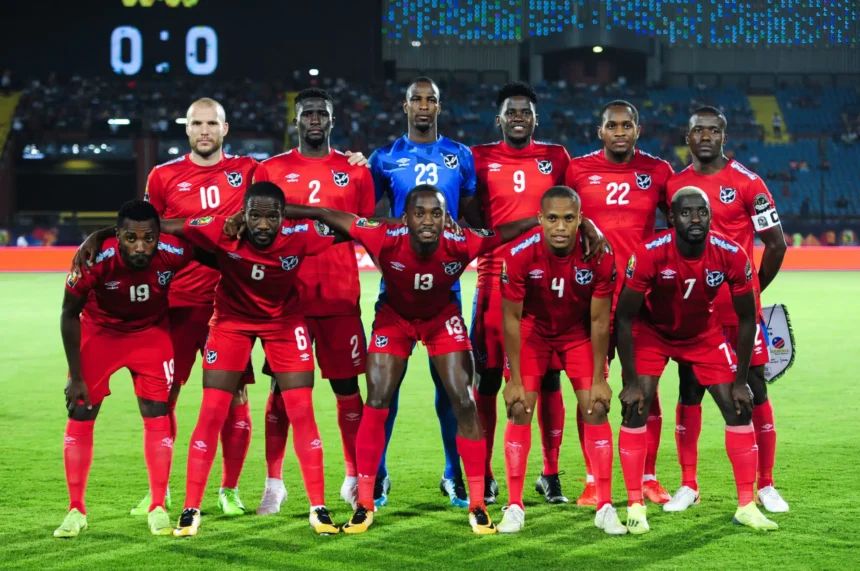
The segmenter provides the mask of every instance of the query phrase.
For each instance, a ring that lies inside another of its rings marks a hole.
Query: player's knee
[[[690,368],[683,367],[679,367],[679,403],[685,406],[691,406],[700,405],[703,399],[706,389],[700,384]]]
[[[271,392],[276,395],[280,395],[281,394],[281,390],[279,385],[275,377],[273,375],[271,378]]]
[[[145,399],[139,399],[139,407],[142,417],[147,418],[154,418],[164,416],[168,414],[168,404],[166,401],[162,402]]]
[[[488,369],[477,375],[477,390],[480,394],[488,396],[493,396],[497,395],[501,388],[502,378],[502,369]]]
[[[602,402],[595,402],[590,413],[588,413],[587,406],[584,408],[580,407],[585,424],[603,424],[607,419],[608,412],[605,406]]]
[[[457,417],[463,417],[468,415],[473,412],[476,414],[476,406],[471,394],[471,392],[467,386],[465,389],[457,392],[451,399],[451,404]]]
[[[561,390],[561,380],[560,371],[554,370],[549,370],[543,377],[541,381],[540,392],[555,392]]]
[[[511,418],[514,424],[519,425],[525,425],[530,424],[532,415],[527,410],[525,406],[522,403],[518,402],[511,406],[510,410]]]
[[[234,392],[233,396],[230,407],[234,407],[243,405],[248,402],[247,385],[243,385]]]
[[[84,404],[78,404],[68,415],[69,419],[77,421],[92,421],[96,419],[100,408],[100,404],[92,406],[92,409],[88,409]]]
[[[358,376],[346,379],[331,379],[329,380],[332,390],[336,395],[345,396],[350,396],[358,393],[359,391]]]

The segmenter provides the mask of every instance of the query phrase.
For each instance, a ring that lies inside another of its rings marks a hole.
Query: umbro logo
[[[538,269],[536,269],[529,272],[529,275],[531,279],[542,279],[544,272],[545,271]]]
[[[266,417],[266,421],[272,423],[277,423],[279,422],[279,418],[277,415],[273,414],[267,414]]]
[[[773,431],[775,425],[771,424],[763,424],[761,428],[762,432],[769,432]]]
[[[596,448],[601,448],[608,447],[610,442],[609,440],[599,440],[595,441]]]
[[[298,180],[300,175],[295,173],[291,173],[285,176],[285,179],[286,177],[288,183],[293,183],[298,182]]]
[[[121,282],[119,281],[110,281],[112,282],[107,282],[105,285],[106,289],[111,290],[117,290],[119,287]]]
[[[300,357],[303,362],[306,362],[310,359],[310,355],[307,353],[302,353],[300,356]]]
[[[76,438],[71,436],[65,436],[64,439],[64,444],[68,445],[72,445],[76,442]]]
[[[242,256],[237,253],[233,252],[227,252],[228,257],[229,257],[235,260],[241,260],[242,258]]]
[[[163,447],[170,448],[172,449],[174,444],[174,440],[170,437],[166,437],[161,440],[161,444]]]
[[[390,262],[391,268],[397,271],[402,271],[405,267],[403,264],[395,261],[394,262]]]
[[[670,269],[666,269],[660,272],[661,276],[665,279],[672,279],[675,277],[676,273],[674,270]]]
[[[346,420],[353,422],[360,420],[361,416],[359,413],[347,413],[346,416]]]
[[[675,431],[679,433],[682,433],[686,431],[686,428],[682,425],[677,425]]]
[[[488,165],[489,171],[490,172],[499,172],[502,166],[501,164],[497,163],[492,163]]]
[[[410,158],[405,157],[397,160],[396,162],[400,167],[404,167],[410,164],[411,160]]]
[[[596,185],[601,183],[602,177],[598,175],[591,175],[588,180],[590,185]]]
[[[191,183],[186,182],[182,182],[177,185],[178,190],[182,192],[185,192],[190,190],[192,185],[191,184]]]
[[[234,427],[241,430],[250,430],[250,425],[248,422],[239,420],[235,423]]]
[[[206,452],[207,448],[207,444],[205,442],[201,441],[197,440],[199,441],[194,441],[193,446],[195,449]]]
[[[321,447],[321,443],[322,444],[320,439],[314,439],[314,440],[310,442],[312,449],[316,449]]]

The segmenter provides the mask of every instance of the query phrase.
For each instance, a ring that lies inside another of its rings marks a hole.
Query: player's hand
[[[225,222],[222,231],[228,237],[235,239],[239,238],[245,229],[244,215],[240,212],[229,217]]]
[[[87,388],[82,379],[73,379],[69,377],[64,391],[66,398],[66,407],[70,414],[73,412],[78,402],[82,400],[88,410],[92,410],[92,406],[90,402]]]
[[[635,412],[642,416],[644,409],[644,393],[638,381],[632,383],[626,384],[619,395],[619,398],[621,402],[623,419],[622,424],[629,425]]]
[[[82,268],[86,268],[87,272],[94,263],[103,243],[98,237],[96,233],[91,233],[81,245],[75,254],[70,272],[77,275],[82,275]]]
[[[464,232],[462,228],[458,225],[455,219],[449,214],[446,217],[445,230],[457,236],[463,236]]]
[[[346,151],[345,154],[348,158],[348,164],[352,166],[364,166],[370,168],[368,160],[360,151],[354,152],[350,151]]]
[[[592,415],[596,404],[601,403],[608,415],[611,403],[612,392],[611,388],[601,374],[600,377],[594,379],[592,383],[592,387],[590,391],[590,399],[587,413]]]
[[[743,384],[733,383],[733,385],[731,393],[736,412],[739,416],[743,413],[752,414],[753,406],[753,396],[749,385],[744,382]]]
[[[597,262],[600,263],[607,252],[612,254],[612,248],[601,231],[588,219],[584,218],[581,225],[585,238],[585,254],[582,261],[588,261],[593,258],[597,257]]]
[[[512,420],[512,409],[515,404],[520,403],[523,408],[527,413],[531,412],[528,405],[524,388],[521,382],[515,382],[511,379],[506,385],[504,389],[503,396],[506,406],[507,414],[507,418]]]

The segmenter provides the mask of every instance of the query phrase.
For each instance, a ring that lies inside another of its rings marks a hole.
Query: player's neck
[[[436,142],[438,138],[437,128],[435,125],[423,132],[411,126],[409,126],[407,134],[408,139],[412,142],[420,144],[426,144]]]
[[[505,137],[503,140],[506,145],[511,148],[515,150],[522,150],[528,147],[532,142],[532,138],[528,137],[522,140],[517,141]]]
[[[629,149],[631,150],[623,155],[619,155],[610,151],[604,147],[603,152],[604,158],[609,162],[615,164],[626,164],[632,161],[635,155],[635,148]]]
[[[298,147],[298,151],[303,157],[314,158],[318,159],[327,157],[331,152],[330,142],[326,141],[321,146],[315,146],[303,143],[300,139]]]
[[[677,249],[679,253],[683,258],[694,259],[699,258],[704,254],[706,246],[706,240],[698,244],[692,244],[682,239],[676,232],[676,239]]]
[[[729,161],[729,160],[726,156],[721,154],[720,156],[711,161],[704,162],[693,156],[692,162],[694,170],[697,174],[708,175],[716,174],[725,168]]]
[[[219,164],[223,157],[223,151],[220,149],[207,157],[204,157],[196,153],[192,150],[189,154],[190,159],[193,164],[203,167],[210,167]]]
[[[414,237],[410,235],[410,245],[413,251],[420,257],[428,257],[434,253],[438,248],[440,244],[438,240],[433,243],[424,243],[420,242]]]

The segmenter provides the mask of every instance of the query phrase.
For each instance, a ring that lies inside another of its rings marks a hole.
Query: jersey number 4
[[[629,200],[626,198],[631,186],[627,183],[620,183],[610,182],[606,188],[607,192],[606,205],[622,205],[629,204]]]

